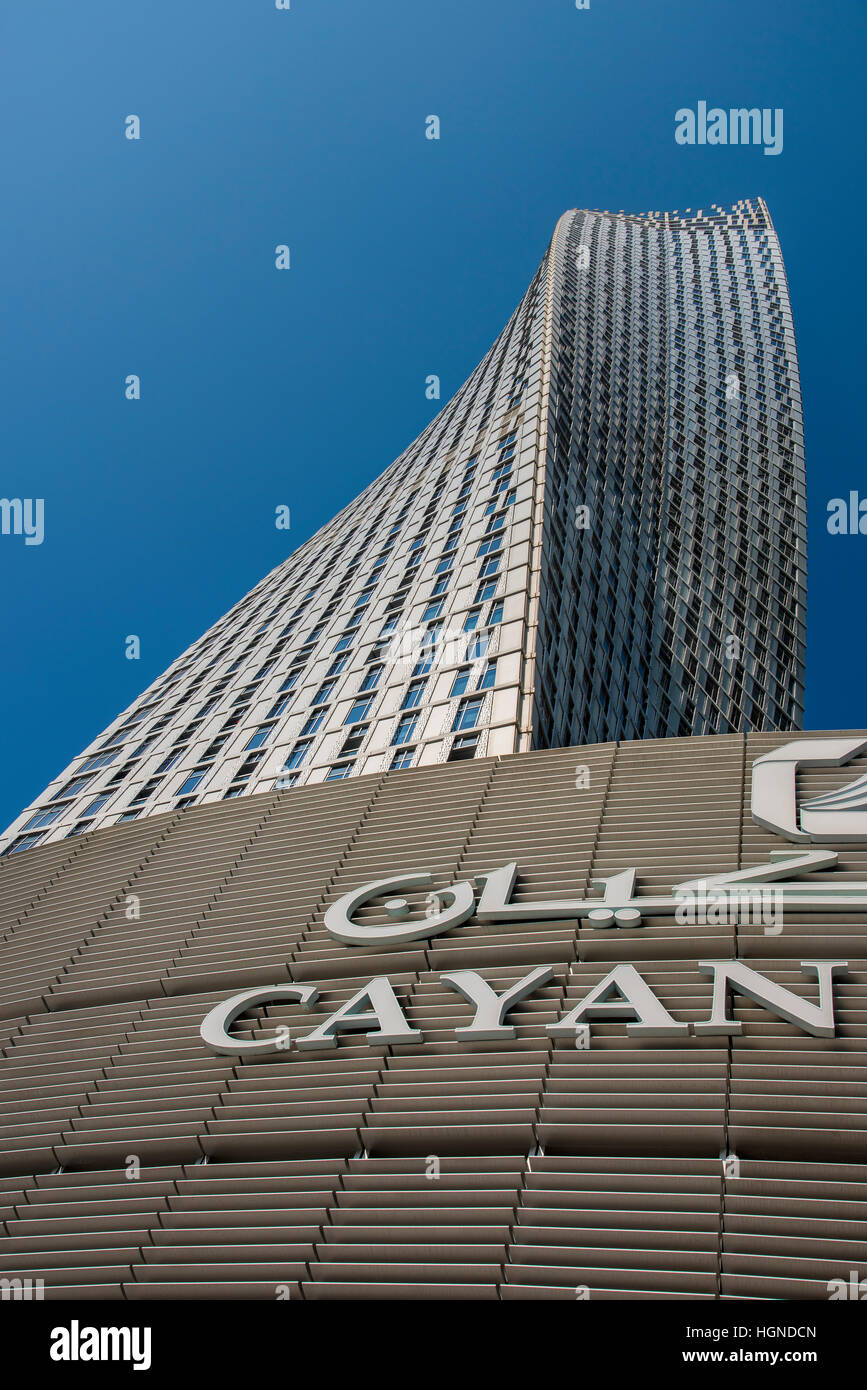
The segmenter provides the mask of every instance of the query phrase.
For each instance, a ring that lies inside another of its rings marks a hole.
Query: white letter
[[[690,109],[682,108],[675,113],[675,120],[678,125],[675,132],[675,141],[682,145],[687,144],[691,145],[695,144],[695,115]]]
[[[55,1327],[51,1333],[52,1343],[50,1347],[50,1358],[56,1361],[70,1361],[70,1334],[69,1329],[62,1327]]]
[[[834,1037],[833,977],[835,970],[847,968],[847,961],[801,962],[802,971],[815,971],[819,981],[819,1004],[815,1005],[780,985],[774,983],[739,961],[698,962],[700,972],[714,975],[711,1017],[704,1023],[695,1023],[692,1030],[699,1035],[715,1034],[736,1035],[742,1033],[742,1023],[727,1018],[728,986],[813,1036]]]
[[[27,514],[24,520],[25,545],[40,545],[44,538],[44,499],[26,500]]]
[[[422,1033],[408,1025],[390,982],[386,977],[379,976],[373,979],[311,1033],[296,1041],[297,1048],[305,1050],[337,1046],[337,1033],[343,1031],[365,1031],[369,1042],[384,1044],[399,1044],[423,1039]],[[374,1031],[366,1031],[375,1023],[380,1027]]]
[[[470,1002],[476,1004],[476,1012],[470,1025],[454,1029],[457,1038],[492,1040],[499,1038],[515,1038],[516,1027],[504,1024],[503,1020],[512,1007],[553,977],[553,967],[537,967],[501,995],[497,994],[480,975],[473,971],[458,971],[442,975],[441,982],[454,989]]]
[[[680,1036],[688,1031],[687,1023],[677,1023],[664,1007],[632,964],[620,964],[613,969],[590,992],[582,1001],[558,1022],[547,1025],[547,1031],[555,1036],[569,1037],[585,1017],[592,1019],[636,1019],[627,1024],[627,1034],[634,1036]]]
[[[271,986],[253,989],[240,993],[218,1005],[207,1014],[200,1027],[200,1035],[206,1046],[217,1055],[239,1055],[243,1057],[285,1050],[285,1030],[277,1036],[256,1040],[240,1040],[229,1035],[229,1028],[241,1014],[261,1004],[286,998],[296,1000],[307,1008],[318,998],[318,990],[312,986],[297,984],[276,984]]]

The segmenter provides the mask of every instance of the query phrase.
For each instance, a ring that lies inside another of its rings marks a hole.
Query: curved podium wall
[[[754,925],[681,926],[663,915],[638,928],[596,929],[577,919],[467,924],[434,938],[388,949],[344,947],[324,929],[323,910],[350,889],[409,870],[429,870],[437,888],[517,860],[516,903],[588,896],[590,879],[636,867],[638,894],[667,894],[676,882],[762,863],[787,844],[750,819],[750,763],[791,735],[735,735],[573,748],[394,772],[232,800],[102,830],[0,860],[1,1277],[43,1279],[45,1298],[577,1298],[828,1298],[828,1282],[867,1266],[867,1122],[867,938],[863,914],[787,915],[778,934]],[[618,962],[632,962],[678,1021],[708,1017],[712,983],[697,961],[736,958],[814,1002],[817,982],[800,971],[801,960],[848,960],[849,974],[835,982],[836,1037],[814,1037],[740,995],[730,1005],[743,1034],[636,1040],[620,1021],[593,1024],[589,1048],[545,1032]],[[306,1033],[375,975],[387,975],[422,1042],[377,1048],[356,1034],[321,1052],[278,1052],[254,1061],[211,1054],[198,1035],[203,1016],[244,988],[293,980],[317,985],[321,997],[312,1010],[280,1002],[256,1009],[235,1027],[240,1036],[265,1037],[280,1023]],[[515,1008],[516,1039],[472,1044],[455,1036],[473,1008],[439,978],[449,969],[476,969],[501,992],[537,965],[553,966],[553,979]],[[865,756],[842,768],[809,769],[802,780],[807,793],[840,787],[867,769]],[[839,844],[838,880],[867,879],[865,846]]]

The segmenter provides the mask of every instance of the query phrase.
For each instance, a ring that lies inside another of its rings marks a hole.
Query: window
[[[435,572],[438,575],[445,574],[453,568],[454,559],[454,555],[448,555],[444,558],[440,559],[436,567]]]
[[[478,733],[469,735],[459,735],[454,739],[447,760],[452,761],[474,758],[479,741]]]
[[[345,739],[340,751],[341,756],[351,753],[356,753],[361,746],[370,728],[369,724],[364,723],[353,726]]]
[[[295,746],[284,765],[283,770],[289,771],[299,767],[303,762],[311,746],[311,741],[305,742],[298,742]]]
[[[336,685],[336,681],[332,680],[323,683],[312,699],[311,704],[315,706],[326,702],[331,696]]]
[[[17,853],[39,844],[44,838],[45,831],[34,833],[21,835],[12,842],[3,853],[6,855]]]
[[[111,747],[115,747],[122,743],[131,730],[131,726],[125,726],[109,736],[100,748],[103,749]]]
[[[133,760],[130,760],[117,770],[107,785],[108,790],[116,786],[125,779],[134,766]]]
[[[351,643],[353,634],[349,633],[344,633],[337,641],[332,651],[335,653],[346,651],[349,647]]]
[[[328,670],[327,677],[335,676],[341,672],[346,666],[348,659],[348,655],[342,655],[335,658]]]
[[[351,707],[344,721],[345,725],[359,722],[365,719],[371,710],[373,703],[373,696],[369,696],[365,699],[360,699],[355,701]]]
[[[175,793],[176,796],[181,796],[189,794],[196,789],[202,780],[205,774],[205,769],[198,769],[188,776]]]
[[[418,720],[418,715],[405,715],[400,719],[391,742],[393,746],[403,744],[408,742],[413,738]]]
[[[160,763],[156,770],[158,774],[167,771],[179,761],[183,755],[184,751],[183,746],[170,752],[168,756]]]
[[[161,783],[162,778],[153,778],[144,784],[136,793],[133,797],[130,803],[131,806],[139,805],[148,799]]]
[[[27,831],[50,825],[68,809],[68,805],[58,804],[59,805],[38,810],[22,828]]]
[[[228,740],[230,734],[220,734],[209,744],[202,756],[203,761],[212,760]]]
[[[486,655],[489,646],[490,638],[489,632],[483,630],[470,636],[467,644],[466,659],[472,661],[478,660]]]
[[[117,750],[107,753],[97,754],[89,758],[82,766],[79,770],[82,773],[89,772],[112,763],[117,755]]]
[[[109,798],[108,796],[101,796],[90,802],[81,814],[86,817],[93,817],[106,805]]]
[[[68,783],[55,794],[52,800],[57,800],[70,798],[76,795],[90,784],[93,779],[92,774],[91,776],[77,777]]]
[[[325,781],[342,780],[349,776],[354,766],[354,762],[350,761],[347,762],[335,764],[329,769]]]
[[[308,735],[315,733],[320,727],[328,712],[327,706],[310,713],[300,732],[302,737]]]
[[[267,719],[273,719],[285,712],[292,702],[292,694],[288,694],[275,701],[268,712]]]
[[[378,685],[384,669],[383,665],[377,665],[371,667],[366,673],[362,682],[359,688],[359,692],[374,690]]]
[[[256,729],[246,744],[244,749],[252,749],[257,748],[264,744],[268,739],[274,728],[274,724],[265,724]]]
[[[242,781],[246,781],[259,763],[265,755],[261,750],[248,755],[234,775],[233,782]]]
[[[444,600],[440,599],[441,600],[429,602],[422,615],[421,621],[424,622],[432,621],[440,616],[444,607]]]
[[[483,698],[475,696],[462,700],[452,726],[453,731],[475,728],[482,708]]]
[[[425,654],[417,661],[412,672],[412,677],[416,677],[424,675],[430,672],[432,665],[432,658],[430,654]]]
[[[497,662],[494,660],[488,661],[483,671],[481,679],[477,688],[479,691],[486,690],[494,686],[496,679]]]
[[[401,709],[413,709],[418,707],[421,702],[426,683],[425,679],[412,682],[408,687],[401,704]]]
[[[77,822],[67,833],[66,838],[76,837],[88,831],[93,825],[93,820],[85,819]]]
[[[503,601],[501,600],[492,605],[488,620],[488,625],[493,626],[501,624],[503,616]]]
[[[415,746],[411,746],[397,749],[393,756],[391,764],[391,769],[404,769],[411,766],[416,750]]]
[[[492,575],[496,575],[499,572],[500,560],[499,556],[491,556],[485,559],[480,569],[480,578],[484,578]]]
[[[278,779],[275,784],[275,789],[288,789],[294,786],[298,783],[301,774],[297,772],[293,772]],[[235,791],[229,791],[226,795],[235,795],[239,794],[241,789],[239,788]]]
[[[501,550],[503,541],[503,533],[501,532],[486,538],[479,542],[476,554],[478,558]]]
[[[455,675],[450,692],[450,697],[461,696],[466,692],[471,672],[471,668],[468,666],[459,670]]]
[[[449,580],[449,575],[442,575],[435,583],[431,596],[432,599],[446,592],[448,588]]]
[[[463,632],[471,632],[477,627],[480,616],[480,609],[477,608],[469,611],[463,625]]]
[[[498,579],[489,579],[481,582],[478,587],[475,597],[475,602],[480,604],[493,597],[497,587]]]

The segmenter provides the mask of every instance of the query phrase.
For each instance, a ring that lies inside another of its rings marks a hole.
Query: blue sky
[[[424,397],[425,376],[439,374],[445,401],[474,368],[522,296],[561,212],[569,207],[685,210],[759,194],[767,199],[783,246],[794,309],[806,418],[809,512],[808,727],[863,727],[865,537],[829,537],[825,523],[828,498],[867,488],[863,332],[865,291],[858,231],[864,213],[862,61],[867,13],[860,3],[744,0],[713,7],[690,0],[592,0],[589,12],[565,0],[293,0],[287,13],[268,0],[148,0],[147,5],[16,0],[0,18],[3,341],[1,496],[45,498],[45,543],[0,535],[2,682],[3,826],[201,632],[376,475],[418,434],[438,408]],[[752,147],[683,148],[674,142],[674,111],[705,99],[710,105],[784,108],[784,150],[777,158]],[[292,270],[274,270],[276,244],[291,246]],[[141,376],[142,400],[123,399],[127,374]],[[442,140],[424,139],[424,118],[440,115]],[[126,115],[141,117],[141,141],[124,139]],[[274,528],[276,505],[291,507],[291,531]],[[126,635],[141,637],[141,660],[124,658]]]

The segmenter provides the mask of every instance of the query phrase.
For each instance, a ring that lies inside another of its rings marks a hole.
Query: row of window
[[[45,829],[68,813],[75,798],[85,791],[98,771],[116,761],[126,738],[157,708],[165,690],[178,682],[189,665],[187,660],[146,699],[79,769],[77,775],[56,793],[51,806],[39,809],[23,827],[27,848]],[[484,560],[474,606],[463,625],[467,633],[478,627],[482,604],[494,596],[507,509],[515,502],[515,489],[510,486],[511,460],[515,450],[515,430],[499,441],[499,461],[493,476],[494,491],[486,509],[486,533],[476,552]],[[179,808],[192,803],[216,756],[240,721],[259,684],[277,663],[276,650],[234,700],[231,714],[196,766],[173,794]],[[150,779],[137,790],[120,819],[135,819],[163,782],[166,773],[180,761],[197,727],[218,703],[220,695],[247,654],[242,652],[209,692],[203,705]],[[435,584],[422,621],[432,625],[441,614],[478,458],[469,459],[439,564]],[[336,686],[336,679],[347,663],[353,632],[348,630],[337,640],[331,665],[314,699],[292,757],[305,758],[312,736],[325,720],[328,700]],[[323,623],[309,633],[263,724],[252,732],[243,750],[251,755],[265,746],[277,723],[292,703],[292,688],[325,627]],[[162,717],[101,794],[80,811],[72,834],[88,829],[126,775],[176,710],[188,703],[196,687],[208,677],[204,670],[171,711]],[[414,493],[388,535],[385,548],[355,603],[349,627],[357,627],[384,569],[385,559],[410,508]],[[382,666],[368,672],[345,722],[359,727],[369,714]],[[432,657],[425,653],[417,664],[400,708],[408,712],[421,706],[427,681],[419,678],[430,670]],[[407,713],[400,721],[393,741],[398,747],[394,766],[405,766],[407,740],[413,736],[417,720]],[[318,590],[318,584],[309,589],[280,634],[288,636],[296,629],[303,611]],[[258,759],[247,757],[226,795],[238,795]],[[421,560],[425,536],[418,535],[410,546],[410,568]],[[484,654],[488,640],[482,634],[466,656],[473,661]],[[457,673],[451,695],[466,691],[470,670]],[[259,626],[249,651],[279,611],[279,604]],[[329,777],[348,774],[353,764],[344,760],[329,772]],[[488,623],[495,624],[502,619],[502,603],[493,607]],[[485,689],[495,678],[491,663],[478,688]],[[395,629],[399,621],[399,612],[387,621],[381,636]],[[460,728],[474,717],[471,710],[459,710]],[[217,651],[208,666],[213,668],[223,653]],[[237,636],[224,643],[223,652],[237,641]],[[342,751],[353,741],[354,727]],[[212,644],[219,633],[213,632],[208,639]],[[260,611],[273,595],[259,603]],[[444,474],[436,495],[443,491]],[[401,605],[405,594],[395,596]]]

